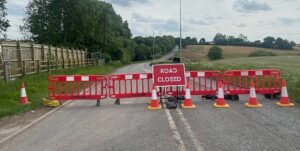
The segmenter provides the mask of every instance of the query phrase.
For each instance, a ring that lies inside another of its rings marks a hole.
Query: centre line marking
[[[173,121],[173,117],[171,115],[170,111],[168,109],[164,109],[167,116],[168,121],[170,128],[172,131],[174,139],[178,142],[178,146],[177,150],[180,151],[186,151],[186,149],[182,139],[179,132],[174,120]],[[151,73],[151,70],[147,69],[148,68],[143,68],[144,71],[148,73]]]
[[[178,129],[174,121],[172,116],[171,115],[170,111],[168,109],[164,109],[167,116],[170,127],[173,133],[173,136],[179,144],[178,145],[178,151],[186,151],[185,146],[179,132],[178,133]]]
[[[184,116],[181,110],[180,109],[176,109],[177,112],[179,116],[181,121],[184,125],[185,128],[193,143],[197,151],[203,151],[203,148],[201,144],[197,139],[193,131],[192,130],[190,125],[187,120]]]

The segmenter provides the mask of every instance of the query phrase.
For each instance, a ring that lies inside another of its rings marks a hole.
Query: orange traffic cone
[[[25,85],[23,81],[21,84],[21,91],[19,103],[22,105],[24,105],[29,104],[29,103],[26,92],[25,87]]]
[[[157,110],[162,108],[160,104],[159,103],[156,90],[154,85],[153,84],[152,94],[152,98],[149,106],[148,107],[149,110]]]
[[[286,81],[284,79],[282,82],[281,98],[279,103],[278,101],[277,104],[278,105],[282,107],[290,107],[294,106],[294,104],[290,102],[289,97],[288,99],[288,94],[286,85]]]
[[[244,104],[248,107],[255,108],[262,107],[262,105],[257,101],[256,94],[255,90],[254,83],[253,79],[251,79],[250,88],[250,96],[248,100],[248,103]]]
[[[186,88],[185,99],[182,105],[181,106],[182,108],[189,109],[193,109],[197,107],[193,104],[191,97],[191,95],[189,83],[187,83]]]
[[[224,93],[223,86],[221,81],[219,81],[218,84],[218,96],[216,102],[215,104],[214,102],[214,106],[217,108],[229,108],[229,106],[225,101],[224,97]]]

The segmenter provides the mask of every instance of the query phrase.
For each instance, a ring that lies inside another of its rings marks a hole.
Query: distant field
[[[186,65],[189,70],[218,70],[222,71],[229,70],[255,69],[267,69],[265,68],[272,69],[280,69],[282,72],[282,78],[286,79],[289,91],[290,97],[297,102],[300,102],[300,57],[299,52],[300,54],[300,49],[290,51],[282,50],[275,50],[255,48],[222,46],[222,48],[224,51],[224,59],[216,61],[209,61],[206,57],[207,52],[210,46],[189,46],[187,51],[185,52],[185,56],[189,56],[194,59],[189,64],[187,61]],[[246,57],[250,52],[258,49],[263,50],[268,50],[274,52],[279,56],[261,57]]]
[[[229,46],[219,46],[222,48],[224,56],[225,59],[232,58],[234,58],[247,57],[249,53],[250,53],[256,50],[264,50],[270,52],[272,52],[279,56],[291,56],[300,55],[300,47],[295,47],[295,50],[283,50],[269,49],[253,47],[230,46]],[[210,45],[194,45],[192,46],[188,46],[185,48],[183,52],[184,60],[189,61],[196,62],[203,61],[208,61],[207,54],[209,50],[212,46]]]

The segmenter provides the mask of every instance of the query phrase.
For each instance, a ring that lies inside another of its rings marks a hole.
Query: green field
[[[262,50],[264,49],[256,48],[226,46],[225,50],[223,45],[222,47],[224,55],[224,59],[216,61],[209,61],[206,56],[209,48],[208,46],[193,46],[191,47],[187,47],[184,52],[184,56],[192,56],[193,52],[198,58],[194,56],[193,60],[186,58],[184,58],[186,65],[189,70],[219,70],[224,71],[228,70],[249,69],[280,69],[282,72],[282,78],[287,80],[287,84],[290,98],[297,102],[300,102],[300,57],[299,53],[300,51],[298,48],[294,50],[289,51],[285,50],[272,50],[268,49],[268,51],[276,53],[279,56],[261,57],[246,57],[249,52],[256,50]],[[229,49],[233,47],[235,49]]]
[[[11,115],[32,110],[42,107],[42,98],[47,97],[47,87],[48,83],[47,82],[48,76],[52,75],[71,74],[80,74],[84,75],[93,74],[106,74],[111,72],[122,65],[120,64],[110,64],[110,65],[91,67],[86,67],[78,68],[67,70],[62,70],[54,72],[48,73],[43,73],[34,75],[26,76],[23,80],[26,86],[27,95],[31,103],[29,105],[23,106],[18,103],[20,97],[20,93],[21,79],[17,79],[13,81],[7,83],[0,79],[0,97],[1,95],[0,104],[0,118],[9,115]]]
[[[278,56],[299,56],[300,54],[300,47],[295,47],[295,49],[293,50],[285,50],[271,49],[252,47],[230,46],[220,46],[223,51],[223,57],[226,59],[232,58],[236,58],[247,57],[249,54],[250,53],[256,50],[263,50],[267,52],[272,52]],[[207,55],[209,50],[212,46],[210,45],[191,45],[193,46],[188,46],[182,50],[184,50],[184,52],[183,54],[185,61],[197,62],[204,61],[208,61]]]

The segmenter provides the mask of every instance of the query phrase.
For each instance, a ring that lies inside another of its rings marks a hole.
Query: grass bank
[[[75,74],[80,74],[84,75],[93,74],[105,74],[113,72],[117,68],[123,66],[122,64],[110,64],[108,65],[99,66],[91,67],[84,67],[65,70],[56,71],[48,73],[44,73],[33,75],[27,76],[22,79],[25,83],[26,87],[27,95],[31,103],[31,104],[25,106],[19,105],[18,100],[19,102],[20,93],[21,79],[17,79],[13,81],[7,83],[0,79],[0,118],[5,116],[12,115],[36,109],[42,107],[42,98],[47,97],[47,88],[48,84],[47,82],[48,76],[54,75]]]
[[[287,85],[290,98],[299,103],[300,103],[300,56],[274,56],[272,57],[257,57],[235,58],[227,59],[216,61],[205,61],[197,63],[188,63],[186,64],[186,68],[190,70],[218,70],[222,71],[231,70],[264,69],[280,69],[282,73],[282,78],[283,78],[287,80]]]

